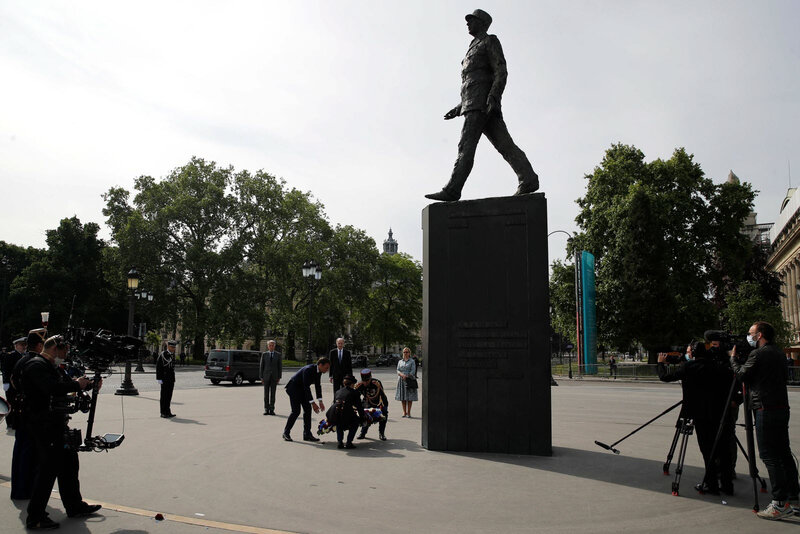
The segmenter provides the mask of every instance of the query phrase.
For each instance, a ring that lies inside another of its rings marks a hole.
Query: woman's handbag
[[[405,384],[407,389],[415,390],[418,389],[418,383],[416,378],[412,376],[408,376],[405,380]]]

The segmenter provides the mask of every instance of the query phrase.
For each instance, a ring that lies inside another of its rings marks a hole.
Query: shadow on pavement
[[[206,423],[203,423],[196,420],[178,417],[173,418],[169,420],[174,423],[187,424],[194,424],[204,426],[206,426]]]
[[[661,493],[670,498],[689,498],[712,502],[724,503],[730,506],[752,509],[753,501],[752,478],[739,472],[747,467],[740,457],[737,471],[738,479],[734,481],[735,494],[731,496],[701,495],[694,490],[694,485],[703,479],[704,469],[696,466],[684,465],[680,486],[680,497],[671,496],[671,487],[675,474],[675,458],[672,463],[669,477],[663,474],[663,461],[638,458],[608,453],[561,447],[554,447],[552,457],[501,455],[486,453],[448,453],[484,461],[497,462],[593,480]],[[770,502],[769,493],[759,493],[758,497],[761,508]]]

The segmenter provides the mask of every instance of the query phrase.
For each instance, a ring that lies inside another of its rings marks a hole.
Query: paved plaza
[[[262,386],[212,386],[202,379],[202,371],[179,369],[173,404],[176,419],[160,419],[154,374],[133,374],[140,396],[123,398],[112,394],[121,380],[117,374],[107,380],[99,400],[94,434],[121,431],[124,425],[125,441],[120,448],[104,453],[81,453],[80,480],[85,500],[105,504],[100,516],[79,520],[67,518],[57,497],[50,500],[50,513],[65,533],[202,533],[247,532],[345,533],[360,532],[404,533],[631,532],[796,532],[800,521],[765,522],[752,514],[752,484],[740,454],[734,497],[699,496],[692,488],[702,477],[702,461],[694,435],[691,439],[679,498],[669,495],[672,478],[662,475],[662,467],[673,435],[677,409],[618,445],[619,456],[595,446],[594,439],[610,444],[681,399],[679,385],[558,378],[559,387],[553,387],[553,457],[430,452],[420,446],[421,403],[414,403],[412,420],[402,418],[399,403],[394,401],[395,379],[393,369],[374,372],[387,387],[391,410],[386,442],[378,441],[375,427],[355,450],[337,450],[335,436],[327,433],[320,445],[302,442],[302,419],[294,427],[292,444],[280,439],[290,403],[281,388],[274,416],[263,416]],[[23,532],[26,501],[10,501],[9,481],[13,435],[0,432],[0,532]],[[794,448],[800,447],[800,421],[794,418],[790,432]],[[792,389],[789,394],[792,407],[800,414],[800,390]],[[508,406],[523,419],[537,406]],[[86,415],[78,414],[72,424],[85,430]],[[331,385],[323,385],[326,404],[332,398]],[[758,494],[763,509],[769,494]],[[165,521],[155,521],[156,513],[164,514]],[[744,444],[742,428],[736,432]]]

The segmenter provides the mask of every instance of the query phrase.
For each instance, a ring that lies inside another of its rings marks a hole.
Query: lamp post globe
[[[308,318],[308,340],[306,354],[306,365],[313,363],[312,338],[312,314],[314,293],[315,283],[321,279],[322,273],[321,267],[313,260],[309,260],[304,263],[302,268],[303,276],[307,281],[309,285]]]

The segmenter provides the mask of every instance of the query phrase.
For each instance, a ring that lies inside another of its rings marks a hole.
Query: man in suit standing
[[[267,344],[267,352],[262,353],[260,364],[260,375],[264,388],[264,415],[275,415],[274,407],[275,403],[276,388],[282,376],[282,353],[275,351],[276,343],[274,340],[269,340]]]
[[[347,375],[352,375],[352,368],[351,355],[350,351],[344,348],[344,339],[340,337],[336,341],[337,348],[333,349],[329,352],[330,368],[330,381],[333,385],[333,390],[334,394],[342,387],[343,377]]]
[[[302,409],[303,413],[304,432],[303,437],[304,441],[316,442],[321,441],[311,433],[311,408],[316,413],[326,410],[322,400],[321,375],[329,371],[330,367],[330,360],[325,357],[320,357],[316,364],[305,365],[290,379],[285,388],[290,399],[291,409],[282,437],[286,441],[293,441],[290,435],[291,430]],[[316,400],[311,395],[311,384],[315,386]]]
[[[166,350],[159,355],[156,362],[156,376],[158,384],[161,386],[160,401],[161,418],[171,418],[176,416],[171,411],[170,405],[174,389],[175,379],[175,352],[177,343],[174,341],[168,341]]]

